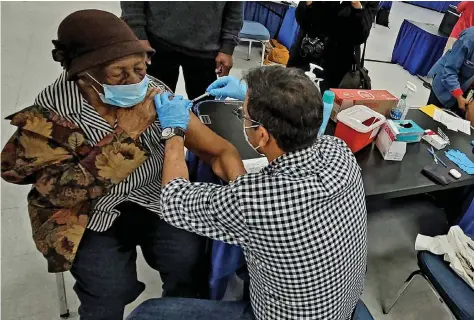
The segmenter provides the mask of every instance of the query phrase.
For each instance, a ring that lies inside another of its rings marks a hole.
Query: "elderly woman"
[[[11,124],[19,128],[2,150],[2,176],[7,182],[33,185],[28,197],[28,207],[36,247],[47,258],[49,272],[60,272],[70,270],[76,281],[74,288],[81,302],[79,312],[82,319],[122,319],[125,305],[133,301],[144,289],[144,284],[138,281],[136,269],[137,245],[139,245],[148,264],[160,273],[163,284],[163,296],[198,297],[207,294],[200,289],[207,279],[207,271],[202,266],[203,239],[191,233],[175,228],[160,219],[161,174],[165,149],[162,140],[162,129],[157,119],[153,98],[167,88],[159,81],[146,75],[146,60],[155,50],[140,42],[129,27],[112,13],[96,10],[85,10],[73,13],[64,19],[59,28],[52,57],[66,69],[56,81],[39,94],[33,105],[9,117]],[[192,115],[186,134],[186,147],[208,161],[222,179],[231,180],[244,171],[242,163],[234,147],[211,131]]]

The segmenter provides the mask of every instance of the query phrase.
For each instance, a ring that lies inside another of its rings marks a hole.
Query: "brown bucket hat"
[[[52,40],[56,48],[52,51],[53,59],[61,63],[68,73],[67,80],[73,80],[78,73],[85,71],[91,68],[132,54],[147,53],[151,55],[156,52],[151,47],[138,40],[135,34],[125,22],[113,14],[105,11],[91,9],[78,11],[71,14],[64,19],[59,26],[58,31],[58,40]]]

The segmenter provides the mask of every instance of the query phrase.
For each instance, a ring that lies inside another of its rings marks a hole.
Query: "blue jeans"
[[[76,281],[74,289],[80,301],[79,314],[82,320],[113,320],[122,319],[125,306],[133,301],[143,292],[145,285],[137,279],[136,263],[137,253],[136,245],[140,246],[144,257],[148,265],[160,273],[163,284],[163,296],[196,298],[205,296],[208,292],[207,282],[209,273],[205,253],[205,239],[197,235],[174,227],[162,220],[155,214],[135,204],[129,202],[121,204],[119,208],[121,214],[110,229],[104,232],[86,231],[81,241],[71,272]]]
[[[245,301],[226,301],[206,300],[183,298],[161,298],[159,299],[151,299],[144,302],[135,309],[127,318],[127,320],[255,320],[250,302]]]
[[[140,305],[128,316],[126,320],[255,320],[250,302],[244,301],[227,301],[205,300],[182,298],[163,298],[159,299],[151,299],[144,302]],[[362,300],[359,301],[351,317],[351,320],[374,320],[372,316]]]

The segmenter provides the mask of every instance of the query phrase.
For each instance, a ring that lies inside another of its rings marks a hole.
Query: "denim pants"
[[[122,319],[125,305],[135,300],[145,290],[145,285],[137,280],[136,262],[137,254],[136,245],[140,246],[144,257],[148,265],[160,273],[163,284],[163,296],[176,297],[204,297],[208,294],[207,285],[209,271],[205,251],[205,239],[196,235],[174,227],[161,220],[157,215],[133,203],[124,203],[118,208],[121,213],[109,230],[102,232],[86,231],[81,241],[71,272],[76,281],[74,288],[81,303],[79,310],[80,318],[86,320],[113,320]]]
[[[160,299],[151,299],[144,302],[135,309],[131,313],[126,320],[255,320],[252,308],[250,302],[246,301],[227,301],[205,300],[181,298],[162,298]],[[350,318],[352,320],[375,320],[372,316],[362,300],[359,300]]]
[[[222,301],[178,298],[162,298],[160,299],[151,299],[144,302],[133,311],[127,318],[127,320],[255,320],[250,302],[244,301]]]

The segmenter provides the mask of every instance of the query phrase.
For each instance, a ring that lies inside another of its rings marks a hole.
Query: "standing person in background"
[[[151,64],[148,69],[149,74],[159,79],[175,91],[179,75],[179,67],[182,67],[188,99],[193,99],[204,93],[207,87],[219,76],[227,76],[233,65],[233,51],[239,40],[238,36],[243,24],[243,2],[226,2],[222,1],[202,2],[178,1],[174,2],[162,1],[152,2],[144,1],[121,2],[122,17],[133,30],[139,39],[145,42],[155,49],[156,53],[151,59]]]
[[[450,50],[438,60],[429,72],[428,76],[433,78],[432,89],[427,104],[431,104],[443,108],[450,109],[462,117],[468,120],[474,125],[474,99],[472,99],[474,88],[474,26],[462,31],[459,38],[454,44],[451,50]]]
[[[470,27],[474,26],[474,1],[462,1],[457,7],[457,11],[460,15],[460,16],[449,37],[443,53],[443,54],[453,47],[454,42],[458,39],[461,32],[466,29]]]
[[[320,2],[306,1],[301,1],[296,10],[296,19],[301,28],[297,40],[290,50],[290,57],[287,67],[295,67],[308,71],[310,62],[320,65],[324,70],[318,77],[325,79],[321,83],[321,93],[330,88],[337,88],[346,73],[351,70],[352,65],[360,58],[360,45],[367,40],[378,6],[378,2],[362,2],[358,1],[344,2],[337,2],[324,1]],[[310,47],[316,48],[313,52],[307,52]]]

